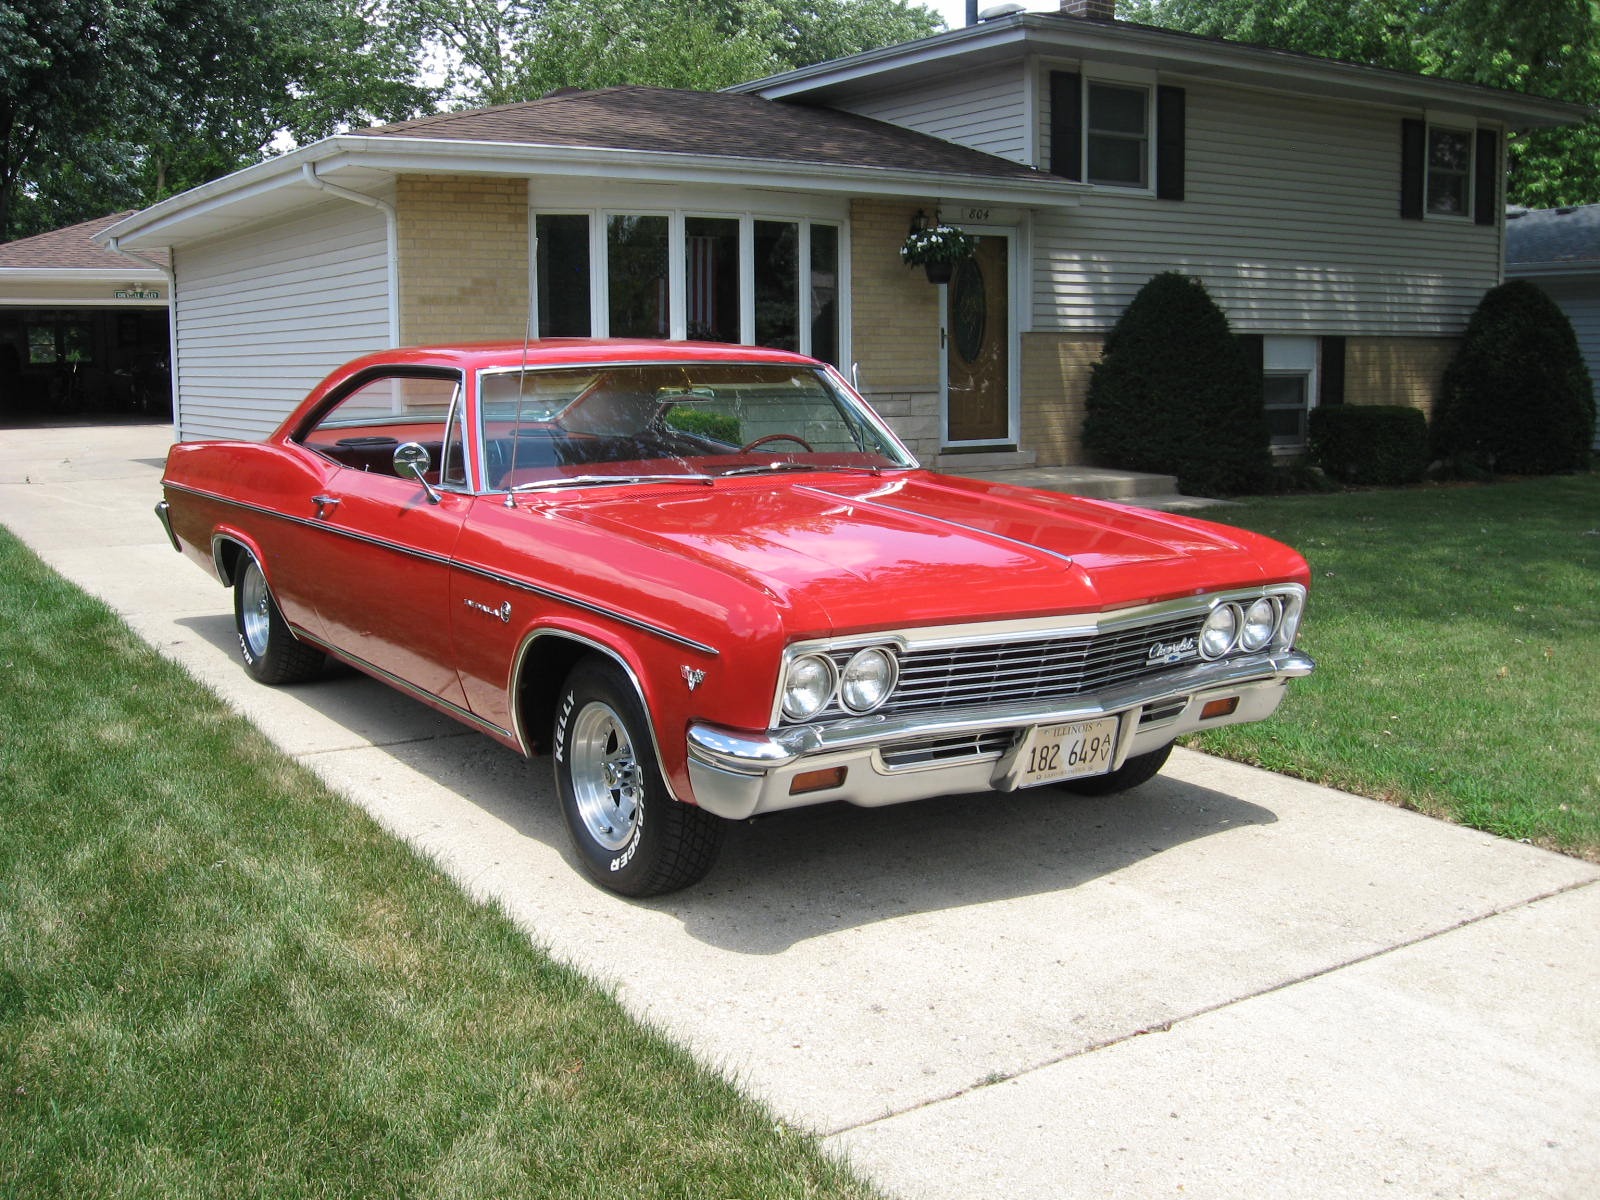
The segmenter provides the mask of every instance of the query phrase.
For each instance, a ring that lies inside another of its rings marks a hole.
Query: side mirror
[[[430,503],[437,504],[441,498],[439,494],[426,478],[426,473],[432,466],[431,456],[425,447],[415,442],[407,442],[398,446],[394,451],[392,460],[395,474],[402,478],[414,478],[426,491]]]

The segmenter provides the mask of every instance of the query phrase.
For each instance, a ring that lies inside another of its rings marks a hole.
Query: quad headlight
[[[784,674],[780,706],[782,718],[789,721],[808,721],[833,708],[836,717],[840,708],[849,715],[861,715],[875,711],[888,700],[898,681],[899,669],[897,656],[891,648],[875,646],[859,649],[845,662],[841,653],[803,653],[790,661]]]
[[[868,648],[857,652],[849,661],[841,673],[839,697],[841,705],[852,713],[860,714],[870,712],[883,704],[893,689],[898,671],[895,657],[884,649]]]
[[[783,715],[792,720],[807,720],[823,710],[832,698],[837,684],[837,673],[832,661],[821,655],[811,654],[796,658],[790,664],[785,675],[781,705]]]
[[[1242,625],[1239,632],[1239,647],[1248,652],[1256,652],[1270,646],[1277,631],[1280,615],[1279,601],[1272,597],[1264,597],[1257,600],[1245,611]]]
[[[1202,625],[1199,642],[1200,653],[1204,659],[1217,659],[1228,653],[1233,647],[1238,636],[1241,619],[1241,612],[1237,605],[1224,603],[1214,607]]]

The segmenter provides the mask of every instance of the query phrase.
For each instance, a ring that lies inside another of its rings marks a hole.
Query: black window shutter
[[[1426,153],[1426,122],[1414,119],[1402,119],[1402,142],[1400,216],[1404,219],[1422,220],[1424,213],[1424,176]]]
[[[1081,76],[1076,72],[1052,71],[1050,77],[1051,111],[1050,122],[1051,149],[1050,173],[1070,180],[1082,181],[1082,170],[1083,106]]]
[[[1318,402],[1322,406],[1345,404],[1345,361],[1346,339],[1342,336],[1325,336],[1320,339],[1321,345],[1321,367]]]
[[[1185,197],[1185,90],[1177,87],[1158,86],[1156,97],[1156,195],[1161,199],[1182,201]]]
[[[1476,143],[1474,160],[1475,186],[1474,219],[1477,225],[1494,225],[1499,216],[1501,175],[1500,162],[1500,140],[1497,131],[1479,128],[1476,133]]]

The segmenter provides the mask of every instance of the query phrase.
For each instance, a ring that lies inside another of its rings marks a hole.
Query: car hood
[[[610,492],[559,504],[558,515],[640,544],[694,558],[761,587],[803,623],[836,633],[966,621],[1009,619],[1101,610],[1176,598],[1216,589],[1304,578],[1305,565],[1295,552],[1259,536],[1228,527],[1063,495],[917,471],[880,477],[824,475],[776,480],[731,479],[701,491]]]

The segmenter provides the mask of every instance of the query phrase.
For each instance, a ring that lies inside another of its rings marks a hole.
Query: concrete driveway
[[[720,867],[696,890],[648,903],[625,902],[590,886],[568,859],[546,763],[531,764],[369,680],[351,675],[282,691],[255,686],[236,662],[229,595],[168,547],[152,515],[168,428],[129,425],[4,431],[0,521],[377,819],[430,854],[473,895],[497,900],[544,947],[613,987],[630,1009],[687,1044],[894,1194],[906,1197],[1593,1197],[1600,1194],[1600,868],[1355,797],[1181,751],[1158,781],[1117,800],[1082,800],[1044,792],[941,800],[882,810],[816,809],[774,816],[735,829]]]

